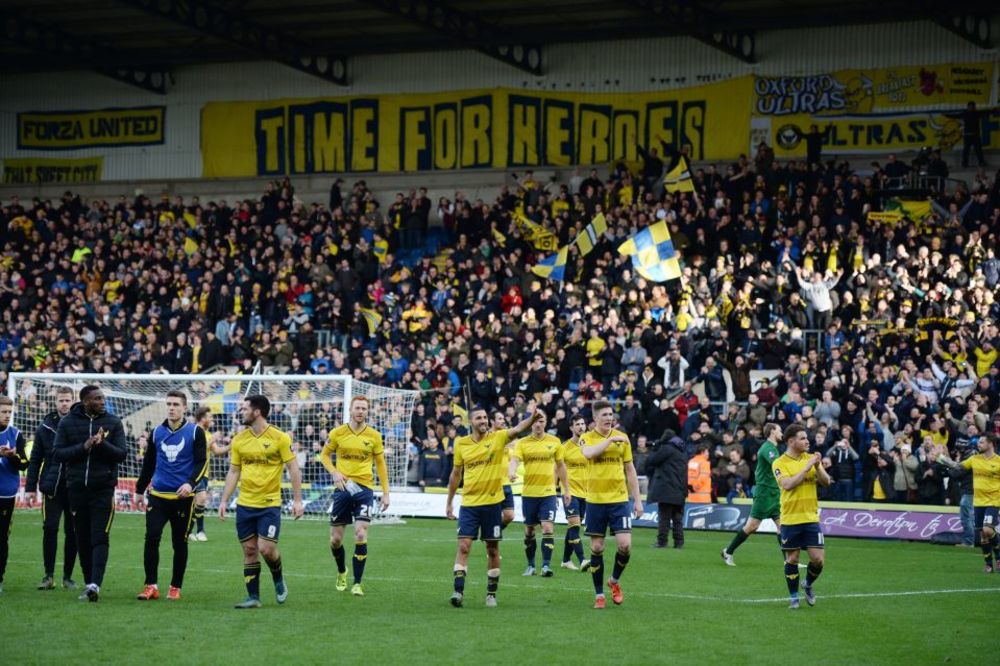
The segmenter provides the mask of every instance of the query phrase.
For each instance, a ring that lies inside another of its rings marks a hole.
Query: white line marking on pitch
[[[952,594],[994,593],[1000,592],[999,588],[965,588],[857,593],[834,593],[817,595],[820,600],[869,598],[882,598]],[[627,590],[630,595],[645,597],[733,603],[756,605],[774,603],[787,603],[788,597],[751,598],[745,599],[705,595]],[[506,587],[518,589],[525,589],[580,593],[591,591],[590,587],[563,586],[559,587],[524,583],[516,573],[513,582],[507,582]],[[433,579],[424,578],[369,575],[366,580],[395,583],[410,582],[432,585],[442,585],[447,587],[451,579],[445,576]],[[238,569],[211,569],[189,566],[188,573],[232,574],[235,579],[239,574]],[[285,571],[284,576],[296,578],[327,579],[332,580],[337,577],[332,574],[308,574]],[[124,565],[116,563],[114,569],[144,570],[143,565]],[[37,562],[22,560],[11,560],[16,564],[37,564]],[[505,580],[510,581],[510,576]]]

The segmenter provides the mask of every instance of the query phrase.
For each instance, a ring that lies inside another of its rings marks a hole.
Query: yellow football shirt
[[[587,340],[585,347],[588,359],[588,363],[591,368],[595,368],[601,366],[602,362],[600,355],[606,345],[603,339],[592,337]]]
[[[570,488],[570,494],[576,498],[587,499],[587,491],[589,462],[583,454],[581,446],[571,439],[563,443],[563,456],[567,471]]]
[[[994,454],[988,458],[979,453],[965,460],[961,464],[966,470],[972,470],[973,478],[973,506],[978,507],[1000,507],[1000,456]]]
[[[370,489],[374,488],[373,464],[377,457],[384,454],[383,440],[379,431],[367,425],[359,432],[355,433],[349,424],[344,424],[330,431],[327,444],[323,448],[322,456],[336,455],[336,469],[348,479]]]
[[[238,505],[252,508],[281,507],[281,478],[284,465],[294,459],[289,435],[272,426],[268,426],[260,436],[256,436],[252,429],[248,428],[233,437],[230,455],[231,465],[242,468],[239,487]]]
[[[513,456],[521,460],[525,469],[522,497],[549,497],[556,495],[555,482],[556,465],[563,460],[563,451],[559,439],[553,435],[545,434],[537,439],[533,433],[515,442]]]
[[[802,483],[790,490],[780,489],[780,521],[782,525],[789,525],[819,522],[817,489],[816,485],[817,473],[814,467],[809,469]],[[772,471],[781,488],[780,479],[793,477],[809,464],[811,454],[803,453],[797,458],[792,457],[786,453],[780,456],[772,465]]]
[[[936,446],[947,447],[949,436],[949,432],[946,428],[940,431],[932,430],[927,430],[921,429],[919,432],[921,442],[925,437],[930,436],[934,445]]]
[[[963,373],[967,370],[969,362],[968,361],[968,353],[960,351],[955,354],[952,354],[948,352],[942,352],[941,357],[947,361],[952,361],[961,373]]]
[[[508,430],[502,430],[485,434],[478,442],[472,440],[471,434],[456,439],[453,457],[454,468],[464,468],[464,481],[462,495],[462,506],[480,506],[500,503],[504,498],[503,485],[506,472],[503,468],[503,451],[509,440]]]
[[[212,450],[211,449],[212,434],[204,428],[200,426],[197,426],[204,432],[206,444],[206,459],[205,466],[200,476],[210,480]]]
[[[993,349],[988,352],[984,348],[977,347],[973,351],[976,361],[976,372],[977,376],[981,377],[989,374],[991,368],[1000,354],[997,349]]]
[[[631,447],[624,432],[613,429],[607,436],[599,434],[596,430],[588,431],[581,436],[580,446],[591,446],[615,436],[625,437],[627,441],[610,444],[600,456],[590,459],[589,464],[586,496],[589,503],[602,504],[610,504],[628,501],[628,492],[624,468],[624,464],[633,461]]]
[[[510,458],[510,447],[505,447],[502,454],[502,463],[503,467],[504,475],[503,485],[511,485],[508,479],[507,472],[509,468]]]

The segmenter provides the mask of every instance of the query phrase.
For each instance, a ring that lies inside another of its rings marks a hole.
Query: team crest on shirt
[[[178,456],[185,446],[185,441],[182,437],[179,444],[171,445],[164,442],[160,445],[167,458],[168,462],[175,462]]]

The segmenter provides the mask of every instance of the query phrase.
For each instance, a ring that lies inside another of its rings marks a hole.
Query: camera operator
[[[653,444],[646,460],[644,471],[650,481],[647,500],[658,505],[658,532],[654,548],[666,548],[668,540],[668,532],[672,526],[674,548],[682,548],[684,541],[684,506],[688,490],[688,462],[684,442],[673,430],[666,430],[660,439]]]
[[[878,439],[871,439],[865,460],[867,469],[865,476],[870,486],[866,489],[866,497],[870,497],[872,502],[892,502],[894,498],[894,492],[893,488],[895,471],[895,463],[889,453],[882,450]]]
[[[850,432],[850,426],[845,426],[841,429],[843,435],[826,454],[826,458],[831,463],[829,471],[834,480],[833,494],[835,501],[854,501],[855,462],[860,458],[858,454],[849,442]]]

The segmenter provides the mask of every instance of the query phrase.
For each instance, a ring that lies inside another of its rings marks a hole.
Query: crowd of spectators
[[[885,188],[897,160],[861,173],[845,162],[777,162],[766,145],[752,158],[694,169],[695,193],[664,193],[659,177],[677,158],[666,145],[662,161],[651,148],[633,175],[625,164],[564,182],[538,182],[530,172],[507,180],[494,201],[468,200],[460,192],[433,205],[423,189],[380,202],[364,181],[334,183],[328,203],[303,203],[288,180],[272,183],[259,199],[231,202],[172,197],[88,201],[68,191],[60,200],[5,201],[0,212],[0,380],[10,371],[195,373],[227,365],[244,371],[258,361],[292,373],[338,373],[380,385],[425,391],[411,423],[412,483],[439,485],[447,478],[451,443],[463,432],[460,411],[473,403],[506,412],[510,421],[534,404],[547,411],[553,433],[569,438],[569,418],[597,398],[611,398],[639,456],[667,433],[682,437],[690,455],[708,443],[716,495],[720,500],[752,494],[752,472],[764,422],[803,423],[834,477],[831,498],[957,504],[965,490],[930,455],[940,445],[957,458],[969,455],[979,434],[1000,432],[998,371],[1000,179],[980,173],[971,184],[936,191],[930,219],[868,224],[867,212],[883,210],[894,193]],[[567,243],[602,211],[609,230],[586,257],[571,248],[564,282],[544,280],[529,270],[543,256],[511,218],[517,210]],[[683,279],[659,284],[643,280],[616,248],[634,232],[665,219],[683,264]],[[402,261],[399,253],[440,223],[446,240],[442,253]],[[751,378],[767,370],[771,381]]]

